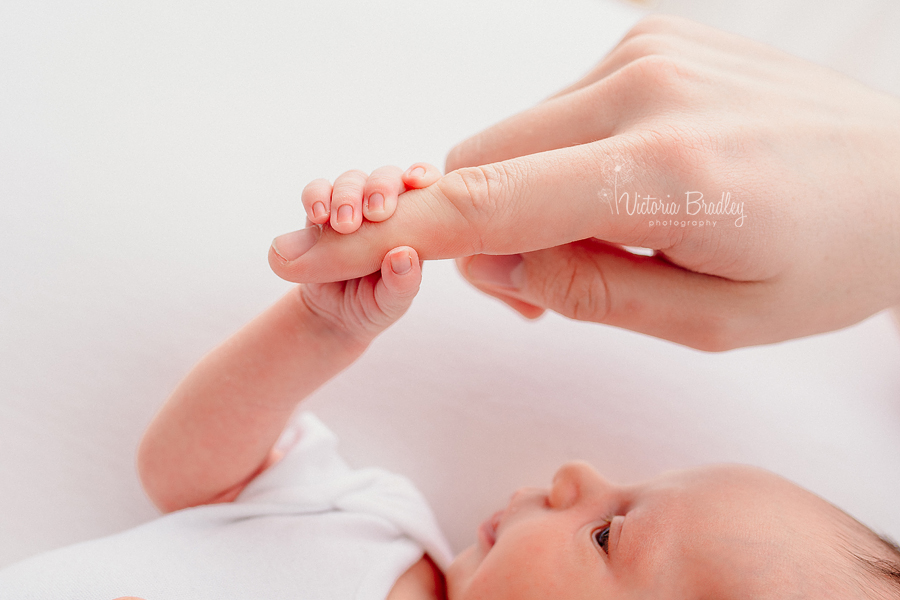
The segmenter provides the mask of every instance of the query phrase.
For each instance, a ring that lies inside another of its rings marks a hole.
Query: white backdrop
[[[533,0],[248,2],[79,2],[7,0],[0,4],[0,566],[42,550],[120,530],[155,517],[134,472],[134,452],[143,428],[181,376],[209,349],[288,289],[268,269],[265,256],[271,238],[303,224],[299,193],[306,181],[352,169],[425,160],[441,165],[447,150],[464,137],[547,96],[588,70],[641,15],[639,9],[610,0]],[[378,464],[405,473],[422,487],[457,550],[473,541],[475,526],[522,484],[546,485],[559,462],[584,457],[613,479],[636,480],[668,469],[724,460],[762,465],[809,487],[881,531],[900,537],[900,368],[900,338],[884,314],[843,332],[772,346],[710,356],[631,333],[549,316],[533,324],[465,286],[449,262],[427,264],[423,289],[408,317],[378,340],[362,360],[307,402],[339,434],[351,464]],[[849,16],[840,2],[705,3],[671,0],[660,7],[756,36],[900,94],[895,61],[900,15],[891,1],[863,3]]]

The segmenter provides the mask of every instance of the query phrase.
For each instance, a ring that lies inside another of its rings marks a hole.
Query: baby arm
[[[271,449],[298,403],[360,356],[374,338],[408,309],[421,281],[421,264],[414,248],[396,247],[384,256],[380,271],[355,280],[298,286],[201,360],[180,384],[148,427],[138,451],[138,469],[147,495],[164,513],[203,504],[232,501],[255,477],[278,459]]]

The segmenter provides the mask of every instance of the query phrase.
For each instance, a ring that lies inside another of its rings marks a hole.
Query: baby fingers
[[[396,208],[399,195],[405,190],[400,168],[392,166],[387,166],[374,170],[365,182],[363,196],[363,214],[368,221],[381,222],[392,216]]]
[[[410,247],[403,246],[394,249],[387,253],[382,262],[380,279],[375,286],[374,293],[375,302],[385,321],[384,326],[394,321],[404,314],[411,304],[413,299],[418,292],[421,281],[421,270],[422,264],[416,251]]]
[[[392,216],[396,208],[399,195],[410,189],[420,189],[429,186],[441,178],[441,173],[435,166],[425,163],[416,163],[402,173],[399,168],[390,166],[383,167],[376,170],[369,176],[365,186],[363,212],[366,219],[375,222],[384,221]]]
[[[351,233],[357,230],[361,224],[363,216],[362,207],[363,195],[367,181],[367,177],[363,172],[354,170],[345,173],[337,178],[332,189],[330,223],[332,228],[339,233]]]
[[[308,184],[303,190],[301,196],[302,202],[310,222],[321,225],[327,222],[330,217],[332,193],[332,185],[327,179],[316,179]]]
[[[347,234],[357,231],[364,220],[379,222],[389,219],[395,212],[400,194],[408,190],[428,187],[442,177],[440,171],[432,165],[425,163],[416,163],[404,172],[397,167],[389,166],[378,168],[369,175],[357,170],[348,171],[337,178],[333,185],[326,179],[317,179],[309,183],[304,189],[301,197],[309,222],[320,225],[327,223],[338,233]]]
[[[336,179],[333,186],[327,179],[317,179],[309,183],[302,192],[301,199],[309,221],[319,225],[331,222],[331,227],[340,233],[351,233],[360,227],[363,217],[363,195],[368,179],[366,174],[356,169],[343,174]],[[399,169],[397,169],[397,185],[401,185],[399,181]],[[396,193],[394,193],[394,204],[396,204]]]

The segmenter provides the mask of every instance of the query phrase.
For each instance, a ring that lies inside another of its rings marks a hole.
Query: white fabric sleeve
[[[446,569],[452,559],[453,555],[425,498],[407,478],[378,468],[351,469],[338,453],[338,439],[319,419],[309,412],[302,412],[292,420],[277,443],[276,448],[284,453],[283,458],[252,481],[235,501],[272,504],[284,504],[310,511],[337,510],[375,515],[395,524],[400,532],[420,544],[440,568]]]
[[[398,578],[427,552],[441,568],[450,563],[450,550],[425,499],[407,479],[380,469],[351,470],[339,456],[335,436],[313,416],[305,413],[285,433],[286,456],[250,484],[235,502],[200,506],[177,511],[115,535],[51,551],[0,569],[0,600],[107,600],[122,596],[135,596],[152,600],[238,600],[291,597],[306,600],[384,600]]]

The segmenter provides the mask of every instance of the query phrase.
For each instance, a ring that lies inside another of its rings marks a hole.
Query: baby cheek
[[[450,600],[527,600],[531,598],[547,598],[544,592],[547,582],[552,578],[552,574],[546,572],[546,565],[540,558],[542,548],[540,543],[535,540],[524,539],[502,547],[499,543],[490,551],[468,580],[464,592],[457,596],[450,596]]]

